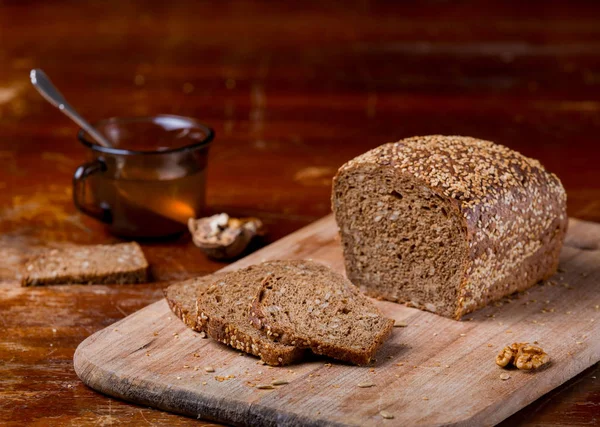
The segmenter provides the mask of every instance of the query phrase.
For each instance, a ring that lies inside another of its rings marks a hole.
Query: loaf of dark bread
[[[384,317],[373,303],[345,278],[323,265],[310,261],[296,260],[294,261],[278,261],[261,264],[243,273],[250,284],[259,284],[259,290],[253,302],[250,317],[255,327],[261,329],[271,338],[282,343],[310,349],[315,353],[360,365],[368,364],[374,357],[378,349],[389,336],[394,324],[393,320]]]
[[[340,168],[333,182],[332,205],[341,236],[347,273],[350,280],[370,295],[410,305],[456,319],[508,294],[525,289],[555,273],[567,226],[566,194],[558,178],[545,170],[538,161],[528,158],[504,146],[468,137],[450,136],[427,136],[411,138],[378,147],[348,162]]]
[[[46,249],[32,257],[25,263],[21,286],[31,286],[69,284],[130,284],[148,282],[148,263],[140,246],[136,242],[118,244],[74,246],[58,249]]]

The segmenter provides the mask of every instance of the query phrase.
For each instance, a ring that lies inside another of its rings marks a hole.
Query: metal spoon
[[[52,83],[45,73],[40,69],[33,69],[30,73],[30,78],[33,85],[44,98],[76,123],[82,128],[100,145],[106,147],[112,147],[111,142],[95,129],[65,100],[63,96]]]

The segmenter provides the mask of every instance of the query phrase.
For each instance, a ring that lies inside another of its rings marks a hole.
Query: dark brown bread
[[[299,360],[304,352],[297,348],[276,343],[271,340],[251,326],[248,320],[248,307],[253,295],[249,293],[250,288],[234,286],[224,287],[215,284],[224,274],[213,274],[176,283],[165,289],[164,293],[170,308],[187,326],[194,330],[206,332],[208,336],[232,347],[260,357],[266,363],[273,366],[289,364]],[[216,303],[216,298],[220,299],[220,303]],[[203,307],[199,313],[199,307]]]
[[[558,177],[544,170],[540,163],[500,145],[468,137],[448,136],[427,136],[411,138],[381,146],[354,159],[342,166],[334,179],[332,205],[341,234],[347,273],[350,280],[371,295],[411,305],[456,319],[508,294],[525,289],[556,272],[559,254],[567,228],[566,195]]]
[[[212,338],[244,352],[260,357],[266,363],[273,366],[291,364],[301,359],[304,354],[302,349],[272,341],[263,333],[253,327],[248,318],[250,305],[254,296],[258,291],[261,283],[248,283],[244,281],[234,281],[226,280],[230,273],[213,281],[209,286],[199,288],[196,300],[196,311],[197,317],[195,329],[205,331]]]
[[[190,328],[197,331],[201,331],[198,322],[197,303],[196,301],[201,292],[213,283],[219,276],[218,274],[213,274],[178,282],[171,285],[164,290],[164,294],[170,308],[175,314],[179,318]]]
[[[78,246],[59,249],[47,249],[25,263],[22,285],[28,286],[67,284],[125,284],[148,282],[148,264],[140,247],[136,242],[119,244]]]
[[[253,302],[250,318],[255,326],[264,331],[273,339],[286,344],[310,348],[313,352],[359,365],[368,364],[373,358],[377,350],[390,334],[393,327],[393,321],[382,316],[378,309],[349,281],[325,266],[309,261],[277,261],[259,265],[252,268],[235,273],[223,279],[234,282],[245,281],[253,286],[260,284],[256,297]]]

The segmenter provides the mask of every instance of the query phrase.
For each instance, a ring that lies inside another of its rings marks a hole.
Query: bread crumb
[[[380,411],[380,414],[382,418],[387,419],[394,419],[394,415],[386,411]]]
[[[368,388],[373,387],[376,385],[372,382],[363,382],[356,385],[360,388]]]
[[[210,366],[206,366],[205,368],[204,366],[204,371],[208,373],[216,372],[214,368]]]
[[[272,385],[268,384],[260,384],[256,386],[257,389],[261,389],[268,390],[276,388]]]

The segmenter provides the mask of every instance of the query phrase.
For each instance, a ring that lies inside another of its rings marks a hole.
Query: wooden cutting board
[[[195,417],[242,425],[437,425],[441,424],[486,425],[497,423],[600,360],[600,225],[572,219],[562,255],[559,273],[548,282],[479,311],[459,322],[389,302],[377,303],[387,315],[408,325],[394,329],[392,337],[380,351],[373,367],[356,367],[317,357],[296,366],[275,368],[260,365],[255,357],[247,356],[189,330],[170,311],[163,299],[96,333],[80,344],[74,356],[75,371],[85,384],[101,392],[133,402]],[[343,272],[342,255],[333,218],[329,216],[225,268],[231,270],[269,259],[310,258]],[[501,369],[495,365],[495,356],[504,345],[517,341],[537,341],[553,359],[550,367],[535,373]],[[290,382],[268,390],[254,388],[258,384],[270,384],[274,379]],[[394,419],[383,419],[381,410],[391,414]],[[372,382],[373,387],[361,388],[358,384]],[[500,374],[507,372],[511,377],[501,381]],[[204,372],[207,366],[214,368],[214,372]]]

